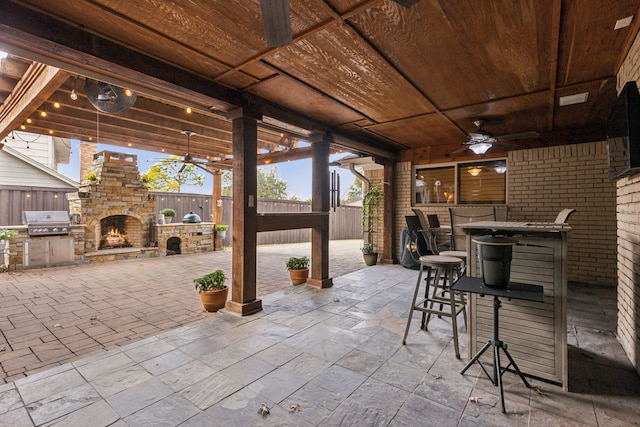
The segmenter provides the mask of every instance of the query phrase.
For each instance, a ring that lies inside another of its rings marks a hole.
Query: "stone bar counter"
[[[528,302],[503,298],[500,313],[500,339],[508,344],[509,351],[524,374],[560,384],[566,391],[568,387],[567,327],[567,276],[566,269],[567,241],[570,228],[567,224],[487,221],[459,225],[467,234],[466,245],[468,265],[467,274],[472,277],[481,277],[478,245],[471,240],[476,237],[490,235],[507,235],[519,240],[513,248],[510,281],[544,286],[544,303]],[[493,326],[492,299],[471,293],[468,304],[469,322],[469,358],[492,337]]]

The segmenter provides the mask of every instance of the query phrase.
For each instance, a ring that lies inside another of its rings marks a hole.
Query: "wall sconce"
[[[478,167],[472,167],[468,168],[468,173],[474,177],[479,175],[482,170],[482,168]]]
[[[223,200],[219,199],[216,202],[216,206],[218,207],[222,207],[223,202],[221,201]]]

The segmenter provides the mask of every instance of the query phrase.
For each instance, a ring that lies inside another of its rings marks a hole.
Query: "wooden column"
[[[384,176],[383,181],[384,202],[383,223],[383,244],[382,263],[397,263],[395,256],[396,229],[395,226],[395,203],[396,199],[395,190],[395,163],[385,162],[383,172]]]
[[[213,176],[213,182],[212,205],[212,222],[216,224],[222,224],[222,204],[218,205],[218,201],[222,202],[222,177],[223,171],[218,169],[212,172]]]
[[[262,301],[256,298],[256,275],[257,207],[257,116],[246,109],[239,109],[232,112],[229,116],[232,120],[233,164],[233,200],[232,279],[231,300],[226,302],[226,310],[244,315],[248,315],[262,310]]]
[[[321,225],[316,225],[312,227],[312,238],[311,245],[312,249],[311,258],[311,273],[310,278],[306,281],[308,285],[314,286],[322,288],[327,288],[332,286],[332,280],[329,276],[329,209],[330,192],[329,183],[330,179],[329,164],[330,143],[333,141],[331,135],[324,135],[321,139],[312,143],[312,213],[321,214]]]

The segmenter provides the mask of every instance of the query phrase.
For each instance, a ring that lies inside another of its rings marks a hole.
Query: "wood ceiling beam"
[[[559,62],[559,52],[562,10],[562,0],[554,0],[551,18],[551,40],[549,64],[550,68],[549,82],[551,94],[549,101],[549,120],[548,129],[553,131],[555,112],[555,97],[557,85],[557,77]]]
[[[0,140],[5,138],[9,133],[15,129],[32,114],[36,111],[38,107],[56,91],[60,85],[62,85],[69,75],[67,72],[54,67],[47,66],[42,64],[34,63],[27,70],[22,79],[18,82],[10,95],[0,107]]]
[[[0,15],[0,33],[3,44],[41,55],[42,59],[27,57],[45,63],[52,61],[63,61],[71,72],[81,64],[83,71],[89,70],[107,78],[111,75],[126,77],[131,84],[137,83],[143,87],[159,89],[178,98],[198,100],[205,105],[225,111],[240,104],[241,96],[239,92],[180,68],[154,58],[77,27],[11,2],[3,2],[2,11]],[[10,54],[15,52],[9,47]]]

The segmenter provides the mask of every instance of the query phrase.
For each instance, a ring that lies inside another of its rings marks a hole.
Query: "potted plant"
[[[375,229],[377,225],[379,208],[382,201],[383,195],[378,185],[377,185],[370,188],[364,195],[362,203],[362,213],[363,241],[362,251],[365,264],[369,266],[377,264],[378,253],[374,251],[374,241]]]
[[[226,233],[229,227],[229,225],[225,224],[217,224],[213,227],[216,232],[218,237],[223,240],[226,238]]]
[[[298,285],[306,282],[309,275],[309,258],[305,256],[301,257],[292,257],[287,260],[286,266],[289,271],[290,277],[293,285]]]
[[[363,243],[363,245],[361,249],[365,263],[367,266],[371,266],[376,264],[377,262],[378,253],[374,251],[374,245],[371,243]]]
[[[194,280],[195,287],[198,291],[205,310],[209,312],[215,312],[224,307],[226,303],[228,294],[228,287],[224,284],[226,280],[226,276],[222,270],[219,269]]]
[[[164,208],[166,209],[162,209],[159,213],[163,215],[165,223],[167,224],[171,223],[172,219],[176,216],[176,211],[170,208]]]

